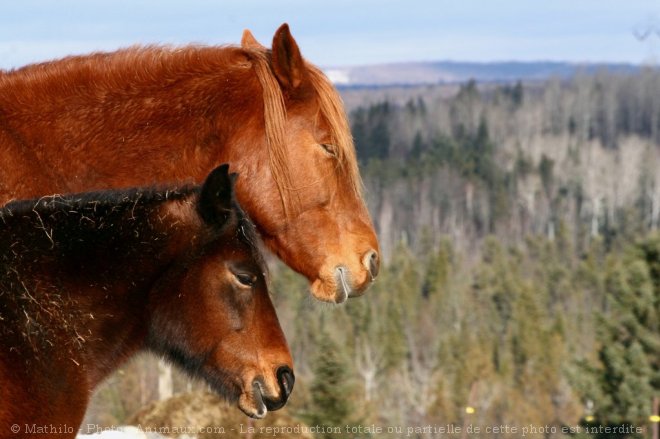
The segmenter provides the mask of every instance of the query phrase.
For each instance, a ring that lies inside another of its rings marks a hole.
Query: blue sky
[[[454,60],[476,61],[517,60],[618,61],[637,63],[660,60],[660,0],[555,0],[547,1],[517,0],[498,1],[454,0],[262,0],[121,0],[107,1],[79,0],[19,0],[0,3],[0,68],[12,68],[31,62],[98,50],[110,50],[128,45],[154,43],[181,44],[193,42],[208,44],[238,43],[243,29],[250,28],[261,42],[269,45],[274,31],[282,22],[288,22],[306,57],[316,64],[326,67],[409,61]],[[642,30],[650,25],[655,26],[658,32],[641,43],[633,37],[633,29]]]

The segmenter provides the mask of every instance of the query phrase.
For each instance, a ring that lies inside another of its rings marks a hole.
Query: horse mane
[[[255,72],[263,90],[265,129],[268,146],[271,171],[278,187],[286,216],[294,215],[300,210],[300,200],[291,181],[286,153],[285,133],[286,111],[282,90],[272,71],[268,49],[255,47],[242,47],[254,61]],[[320,113],[327,121],[330,127],[338,167],[342,170],[345,178],[356,195],[361,198],[362,187],[353,140],[341,97],[320,69],[307,62],[306,66],[309,80],[319,99]]]
[[[20,88],[33,89],[38,83],[44,90],[38,94],[48,97],[48,89],[70,89],[76,85],[69,82],[79,80],[92,81],[99,90],[113,90],[128,77],[131,82],[148,83],[157,77],[163,84],[178,80],[181,72],[188,72],[192,65],[196,72],[210,74],[217,72],[220,66],[234,66],[244,68],[252,65],[262,89],[266,138],[269,154],[269,164],[287,216],[294,216],[300,209],[299,188],[294,187],[288,168],[287,147],[285,140],[285,124],[287,116],[283,92],[271,68],[271,51],[263,47],[213,46],[194,45],[184,46],[163,46],[151,45],[128,47],[111,53],[99,52],[82,56],[72,56],[59,60],[29,65],[0,74],[0,86],[9,90]],[[329,124],[338,168],[342,171],[342,176],[357,197],[362,198],[362,183],[359,173],[353,140],[341,97],[321,70],[307,61],[307,77],[318,98],[320,114]],[[100,65],[105,73],[99,78],[92,75],[91,71],[98,71]],[[248,58],[236,57],[239,52]]]
[[[46,214],[62,211],[76,211],[86,209],[90,207],[98,208],[107,207],[118,207],[126,205],[133,205],[139,201],[142,206],[165,201],[173,201],[183,199],[199,191],[199,186],[187,185],[182,187],[163,189],[165,188],[129,188],[125,189],[96,191],[65,195],[57,194],[44,196],[36,199],[16,200],[9,202],[0,208],[0,216],[20,216],[35,211]]]
[[[43,98],[48,99],[50,90],[69,90],[83,83],[91,82],[99,98],[104,98],[103,93],[115,91],[127,83],[140,84],[153,84],[156,80],[161,88],[192,74],[215,76],[221,69],[233,66],[243,69],[249,66],[249,62],[243,56],[243,64],[236,55],[241,52],[240,48],[233,46],[215,46],[193,45],[182,46],[168,45],[134,45],[111,52],[96,52],[85,55],[74,55],[54,60],[31,64],[10,70],[0,75],[0,85],[9,96],[17,88],[37,93]]]
[[[0,236],[2,232],[1,225],[13,217],[19,218],[33,213],[48,216],[61,212],[100,211],[106,210],[117,211],[134,208],[138,205],[142,208],[148,207],[153,204],[183,200],[193,195],[199,195],[202,186],[196,185],[183,185],[179,187],[153,187],[95,191],[63,195],[57,194],[45,196],[35,199],[11,201],[0,208]],[[264,276],[268,275],[267,265],[261,252],[262,244],[255,226],[253,222],[237,203],[232,207],[236,213],[236,237],[246,243],[251,250],[251,255],[264,270]]]

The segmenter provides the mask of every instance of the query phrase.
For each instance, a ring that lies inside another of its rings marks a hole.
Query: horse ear
[[[233,213],[234,205],[234,184],[237,174],[229,174],[229,164],[222,164],[213,170],[207,177],[202,186],[199,198],[198,205],[199,212],[203,220],[209,225],[216,227],[221,227],[227,223]]]
[[[275,75],[282,86],[289,89],[298,87],[303,80],[305,69],[304,61],[302,57],[298,46],[291,34],[288,24],[284,23],[276,32],[273,39],[272,48],[272,62]]]
[[[246,29],[243,32],[241,42],[241,47],[245,49],[260,49],[264,50],[266,49],[263,45],[258,42],[250,30]]]

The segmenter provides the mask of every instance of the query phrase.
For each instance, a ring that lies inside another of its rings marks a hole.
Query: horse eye
[[[335,146],[331,144],[320,144],[320,145],[325,151],[327,153],[331,155],[335,156],[336,154]]]
[[[235,274],[235,276],[239,283],[247,287],[253,287],[255,283],[256,279],[256,277],[249,274],[243,273],[237,273],[239,274]]]

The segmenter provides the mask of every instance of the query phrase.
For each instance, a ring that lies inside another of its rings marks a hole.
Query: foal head
[[[217,391],[230,400],[237,401],[240,408],[249,416],[261,418],[270,410],[276,410],[284,405],[292,390],[294,382],[291,355],[269,296],[266,280],[266,268],[257,248],[256,234],[252,225],[235,201],[233,187],[236,174],[228,174],[228,165],[222,165],[210,174],[196,197],[165,205],[161,214],[171,217],[175,223],[199,225],[192,228],[187,245],[194,249],[179,257],[150,294],[151,321],[148,338],[148,347],[182,367],[193,375],[202,377]]]

